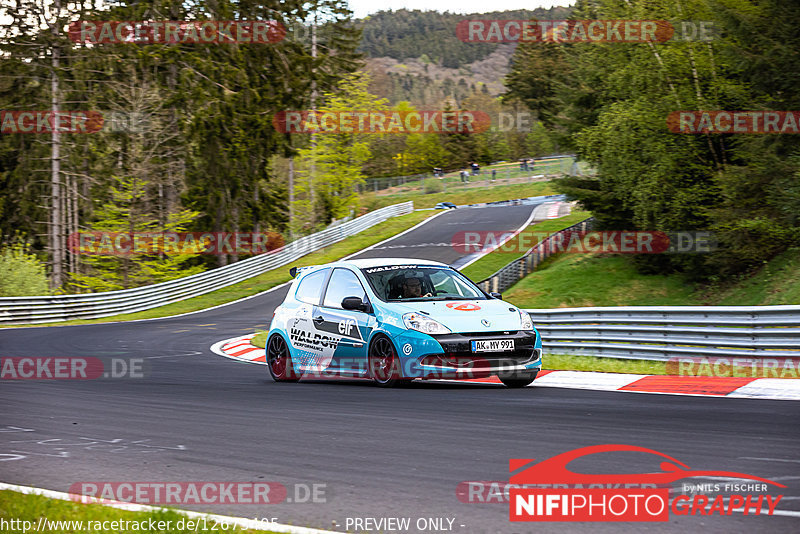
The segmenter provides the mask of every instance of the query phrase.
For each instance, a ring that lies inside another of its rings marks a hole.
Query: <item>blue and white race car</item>
[[[390,386],[417,378],[478,378],[496,375],[508,387],[522,387],[532,383],[541,368],[541,339],[528,314],[500,299],[500,295],[485,293],[466,277],[445,264],[425,260],[380,258],[341,261],[323,265],[289,270],[295,278],[283,303],[275,310],[266,345],[266,357],[269,370],[274,380],[284,382],[298,381],[301,377],[345,376],[371,378],[380,386]]]

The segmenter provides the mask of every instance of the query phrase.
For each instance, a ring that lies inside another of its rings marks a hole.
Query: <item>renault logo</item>
[[[482,325],[486,327],[490,327],[491,326],[491,322],[486,319],[482,319],[481,322]]]

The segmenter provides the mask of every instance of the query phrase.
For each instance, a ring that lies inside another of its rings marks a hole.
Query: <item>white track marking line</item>
[[[615,373],[607,373],[572,371],[561,371],[555,370],[539,377],[527,387],[542,387],[572,389],[580,389],[596,391],[618,391],[627,393],[706,397],[715,398],[745,398],[745,396],[732,394],[722,395],[696,393],[619,390],[623,387],[645,377],[654,375],[646,375]],[[253,335],[249,334],[245,336],[239,336],[220,341],[211,346],[210,350],[216,354],[243,363],[263,365],[267,362],[256,362],[246,358],[259,357],[264,349],[255,347],[253,351],[237,357],[225,352],[232,349],[225,344],[247,341],[251,339]],[[780,396],[781,390],[775,385],[771,385],[772,397],[756,397],[766,400],[796,400],[790,388],[788,396]],[[502,384],[491,382],[474,382],[466,380],[450,379],[430,379],[435,382],[444,382],[465,384],[497,386]],[[789,460],[771,459],[775,461],[793,462],[800,463],[800,460]],[[756,379],[760,380],[774,380],[772,379]],[[788,384],[789,388],[794,385]]]
[[[179,509],[161,507],[94,498],[35,487],[14,485],[0,482],[0,490],[8,490],[30,495],[40,495],[48,498],[66,501],[96,503],[116,509],[138,512],[149,512],[167,510],[195,519],[210,519],[220,523],[234,524],[244,529],[265,530],[290,534],[331,534],[335,531],[323,530],[276,523],[270,523],[237,517],[203,513]]]
[[[766,378],[760,378],[738,388],[726,396],[737,398],[750,398],[786,400],[800,400],[800,380],[796,379]]]
[[[743,459],[763,461],[781,462],[792,463],[800,463],[800,459],[783,459],[777,458],[755,457],[740,457],[738,458]]]
[[[602,373],[570,371],[552,371],[534,380],[533,384],[539,386],[584,389],[615,391],[642,378],[647,375],[615,373]]]
[[[510,235],[504,240],[502,242],[487,250],[482,250],[478,252],[476,256],[464,264],[459,266],[459,272],[473,263],[497,249],[516,236],[523,230],[529,226],[533,220],[537,209],[540,206],[534,206],[528,218],[514,233]]]
[[[370,250],[412,231],[438,217],[450,211],[451,210],[443,210],[443,211],[425,219],[412,227],[400,233],[367,247],[335,261],[345,261],[352,257]]]
[[[779,516],[800,517],[800,511],[774,510],[772,516]],[[768,516],[770,510],[761,508],[760,512],[762,512],[764,516]],[[731,509],[731,511],[736,512],[744,512],[744,508],[739,508],[735,509]],[[757,515],[753,513],[753,509],[750,509],[748,515]]]
[[[127,323],[150,321],[175,318],[201,313],[231,305],[251,299],[268,293],[289,285],[293,281],[289,281],[256,294],[229,302],[200,310],[169,316],[145,319],[131,320],[109,321],[101,323],[90,323],[93,324],[104,324]],[[371,249],[385,242],[396,238],[404,234],[413,230],[431,220],[445,213],[450,210],[445,210],[440,213],[428,218],[409,229],[385,240],[336,261],[341,261]],[[68,327],[75,326],[87,326],[85,325],[43,325],[31,326],[21,325],[19,327],[30,328]],[[289,262],[283,266],[293,263]],[[308,253],[310,254],[317,251],[313,251]],[[279,266],[274,269],[279,269]]]
[[[175,315],[145,319],[129,320],[107,321],[99,323],[90,323],[74,325],[61,325],[57,324],[39,325],[15,325],[15,327],[9,327],[6,329],[11,330],[15,328],[64,328],[86,326],[92,326],[108,324],[131,323],[162,320],[182,317],[205,312],[231,305],[261,296],[289,285],[292,281],[289,281],[256,294],[241,298],[237,300],[221,304],[211,307]]]

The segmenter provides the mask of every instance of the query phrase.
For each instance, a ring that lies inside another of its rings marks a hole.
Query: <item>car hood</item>
[[[521,321],[517,307],[503,301],[494,299],[486,300],[466,300],[424,301],[390,304],[391,309],[401,315],[410,312],[422,312],[449,328],[453,333],[476,332],[488,332],[508,330],[521,330]],[[483,320],[488,321],[489,326],[484,325]]]

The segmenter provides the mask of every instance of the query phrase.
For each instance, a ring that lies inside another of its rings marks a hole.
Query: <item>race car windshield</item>
[[[365,268],[362,270],[376,295],[384,301],[428,301],[445,300],[486,299],[485,294],[469,280],[453,269],[433,266],[402,265]]]

